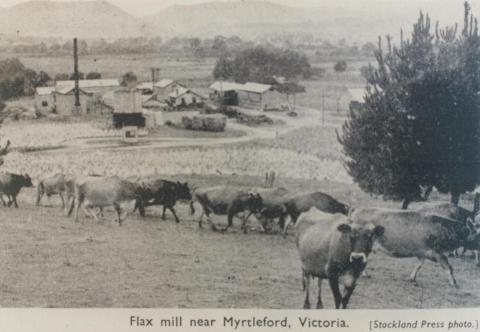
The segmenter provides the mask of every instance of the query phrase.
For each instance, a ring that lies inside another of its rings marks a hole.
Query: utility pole
[[[73,41],[74,61],[74,73],[75,87],[74,91],[75,97],[75,110],[78,111],[81,105],[80,103],[79,88],[79,79],[78,58],[78,53],[77,38],[74,38]]]
[[[322,95],[322,126],[326,125],[325,124],[325,92],[323,92]]]

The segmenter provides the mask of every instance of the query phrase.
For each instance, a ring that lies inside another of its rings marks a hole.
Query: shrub
[[[226,117],[221,115],[214,115],[216,114],[211,115],[199,114],[201,115],[196,115],[192,117],[188,116],[182,116],[182,124],[185,129],[195,130],[202,131],[219,132],[224,130],[226,126]]]

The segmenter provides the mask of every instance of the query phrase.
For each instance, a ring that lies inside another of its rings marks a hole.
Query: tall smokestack
[[[73,39],[74,59],[74,69],[75,89],[74,91],[75,95],[75,107],[78,109],[81,105],[80,106],[79,86],[79,81],[78,60],[78,53],[77,38]]]

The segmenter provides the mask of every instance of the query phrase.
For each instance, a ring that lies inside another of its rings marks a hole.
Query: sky
[[[275,3],[297,7],[313,7],[321,5],[325,3],[331,4],[337,6],[345,6],[354,7],[361,10],[372,11],[372,15],[378,7],[378,3],[388,7],[388,3],[396,2],[396,7],[400,3],[404,3],[410,7],[419,1],[413,0],[268,0]],[[169,6],[177,4],[196,4],[213,0],[106,0],[111,3],[136,16],[144,16],[158,11]],[[458,9],[458,5],[464,2],[461,0],[421,0],[425,3],[430,3],[432,8],[439,8],[438,2],[442,3],[442,12],[447,13],[454,8]],[[28,0],[0,0],[0,6],[8,7]],[[480,7],[480,0],[469,0],[473,7]],[[252,0],[222,0],[220,1],[229,2],[250,1]],[[63,2],[80,1],[78,0],[54,0]],[[90,0],[79,0],[82,1],[92,1]],[[43,1],[41,0],[32,0],[35,1]]]

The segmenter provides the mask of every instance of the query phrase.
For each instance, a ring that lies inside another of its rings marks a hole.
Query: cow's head
[[[32,180],[28,174],[24,174],[26,175],[23,175],[23,186],[26,187],[33,187],[33,185]]]
[[[176,195],[177,199],[184,200],[191,200],[192,198],[191,190],[190,189],[187,182],[183,183],[177,181],[176,187],[175,192],[176,190]]]
[[[263,200],[260,194],[251,192],[251,193],[248,194],[247,205],[248,205],[247,208],[251,211],[255,213],[261,211],[263,207]]]
[[[375,238],[382,236],[384,232],[384,226],[375,226],[372,224],[365,225],[353,224],[342,224],[338,226],[338,230],[349,237],[351,251],[350,252],[349,260],[353,267],[358,270],[363,270],[367,263],[367,258],[371,251]]]

